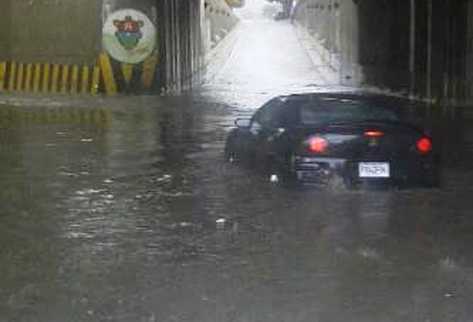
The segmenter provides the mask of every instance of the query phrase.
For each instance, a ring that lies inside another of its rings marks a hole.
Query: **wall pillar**
[[[340,26],[338,27],[340,35],[340,49],[341,57],[340,80],[341,84],[355,86],[361,85],[363,77],[360,65],[359,52],[360,41],[359,34],[359,7],[352,1],[340,1],[339,16]]]
[[[12,25],[11,4],[11,0],[3,0],[0,4],[0,10],[3,14],[0,20],[0,61],[11,60],[11,29]]]

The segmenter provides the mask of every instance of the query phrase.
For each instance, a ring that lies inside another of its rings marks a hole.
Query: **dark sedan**
[[[249,119],[237,119],[235,123],[237,127],[231,131],[227,139],[225,150],[225,159],[230,162],[239,162],[266,170],[274,181],[282,181],[324,185],[338,180],[348,187],[355,187],[362,184],[406,186],[418,185],[431,187],[437,184],[438,178],[432,139],[421,129],[403,120],[400,108],[387,97],[353,93],[317,93],[275,97],[265,104]]]

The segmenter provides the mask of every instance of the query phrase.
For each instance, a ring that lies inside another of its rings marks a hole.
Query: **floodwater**
[[[464,109],[435,109],[423,120],[432,127],[443,156],[443,186],[439,189],[390,191],[298,191],[276,186],[252,171],[225,164],[222,155],[224,140],[236,116],[249,114],[261,101],[290,87],[295,91],[318,89],[312,85],[334,86],[317,78],[317,70],[304,55],[289,23],[261,20],[243,22],[231,62],[202,89],[191,95],[165,98],[139,97],[105,101],[101,105],[78,108],[2,106],[0,112],[0,321],[13,322],[111,321],[124,322],[195,322],[432,321],[472,321],[473,267],[473,234],[472,197],[473,124],[471,113]],[[263,45],[294,52],[297,57],[280,65],[283,55],[268,55]],[[250,50],[258,51],[251,64],[251,73],[238,67]],[[250,36],[266,42],[250,41],[244,31],[251,25],[264,24]],[[272,64],[280,66],[271,77],[258,68],[271,68]],[[278,28],[278,36],[267,35],[270,28]]]

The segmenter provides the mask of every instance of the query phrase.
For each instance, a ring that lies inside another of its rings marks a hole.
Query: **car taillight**
[[[368,130],[364,132],[364,136],[371,138],[378,138],[384,136],[384,132],[377,130]]]
[[[430,153],[432,150],[432,142],[430,138],[426,137],[423,137],[417,141],[416,145],[418,152],[424,155]]]
[[[329,145],[327,140],[321,137],[313,137],[309,139],[309,146],[308,148],[310,152],[315,153],[325,153]]]

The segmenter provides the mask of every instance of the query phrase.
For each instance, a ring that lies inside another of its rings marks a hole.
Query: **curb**
[[[204,70],[203,83],[208,82],[215,78],[217,74],[221,71],[230,58],[233,52],[236,43],[239,37],[238,31],[241,26],[239,21],[226,35],[216,46],[207,53],[205,57]],[[227,57],[221,63],[219,60],[220,57]]]
[[[165,97],[158,95],[142,95],[138,96],[118,95],[112,97],[103,95],[93,96],[86,96],[52,95],[47,96],[38,94],[26,94],[22,93],[21,95],[9,94],[4,94],[0,95],[0,108],[15,107],[27,107],[38,108],[42,107],[57,108],[112,108],[116,106],[139,104],[145,104],[148,106],[162,106],[160,98],[164,99]]]
[[[321,71],[321,75],[324,76],[325,81],[330,84],[341,84],[340,76],[341,64],[336,55],[332,54],[313,36],[300,24],[294,20],[293,24],[295,29],[297,37],[315,67]],[[327,75],[331,75],[328,78]]]

